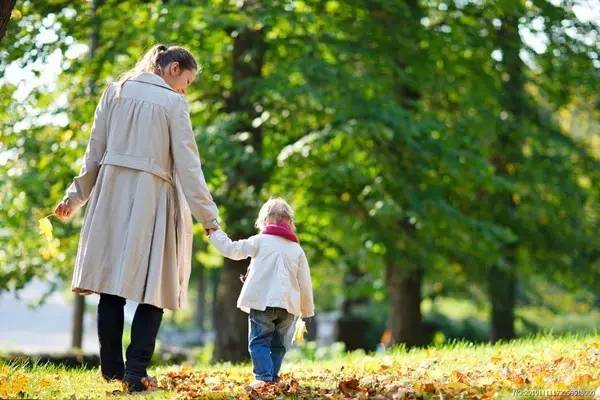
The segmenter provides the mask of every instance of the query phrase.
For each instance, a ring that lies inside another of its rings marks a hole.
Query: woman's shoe
[[[118,374],[108,375],[102,374],[103,379],[107,382],[112,382],[116,381],[118,382],[122,382],[124,378],[123,375],[124,374]]]
[[[132,393],[148,391],[153,391],[158,388],[158,384],[156,378],[150,376],[146,376],[139,379],[126,379],[123,381],[127,392]]]

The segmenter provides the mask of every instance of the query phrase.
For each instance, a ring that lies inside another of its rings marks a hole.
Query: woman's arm
[[[218,208],[214,202],[206,183],[202,169],[197,146],[192,128],[187,104],[184,98],[180,98],[171,111],[169,117],[170,141],[175,171],[181,183],[186,199],[195,218],[202,223],[205,229],[218,228]]]
[[[113,87],[109,86],[103,94],[95,112],[91,135],[80,171],[66,191],[63,202],[72,212],[82,207],[88,200],[95,185],[100,166],[100,162],[106,150],[107,124],[107,112],[113,93]]]
[[[226,233],[221,230],[216,230],[210,234],[209,240],[219,251],[223,255],[228,258],[235,260],[240,260],[256,256],[257,249],[256,236],[254,236],[248,239],[233,241],[228,237]]]

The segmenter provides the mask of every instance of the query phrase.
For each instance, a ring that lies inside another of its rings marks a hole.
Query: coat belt
[[[171,174],[167,171],[154,159],[150,157],[127,155],[117,153],[113,151],[107,151],[100,162],[100,165],[106,164],[130,168],[147,172],[157,176],[172,185],[174,185],[174,181]]]

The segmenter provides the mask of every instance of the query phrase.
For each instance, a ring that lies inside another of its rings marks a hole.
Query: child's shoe
[[[263,387],[269,384],[270,383],[265,381],[259,380],[254,380],[253,382],[248,385],[248,387],[255,390]]]

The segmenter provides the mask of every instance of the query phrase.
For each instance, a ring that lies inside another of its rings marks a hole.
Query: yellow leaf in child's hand
[[[294,334],[293,338],[295,343],[302,343],[304,340],[304,335],[307,331],[306,324],[301,318],[299,318],[296,323]]]
[[[39,229],[42,235],[43,234],[46,238],[46,239],[50,241],[53,237],[52,233],[53,229],[52,225],[48,217],[44,217],[44,218],[39,219],[38,224],[39,222]]]

